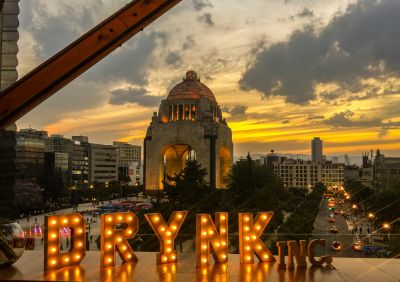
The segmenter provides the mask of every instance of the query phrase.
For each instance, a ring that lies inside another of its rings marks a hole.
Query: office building
[[[46,131],[40,131],[33,129],[30,128],[26,129],[22,129],[16,133],[16,138],[17,142],[16,147],[16,160],[15,158],[17,178],[29,181],[35,183],[39,183],[42,176],[43,176],[44,162],[44,158],[45,140],[48,136]]]
[[[323,160],[323,146],[322,141],[319,137],[315,137],[311,142],[312,161],[315,162],[322,162]]]
[[[90,143],[89,146],[90,171],[89,172],[90,179],[89,180],[91,184],[95,182],[100,183],[105,183],[118,180],[117,150],[115,146],[109,145],[96,144]]]

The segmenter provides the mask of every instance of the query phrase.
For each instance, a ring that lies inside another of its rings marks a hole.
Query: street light
[[[356,204],[353,204],[352,207],[353,209],[357,209],[358,208]]]
[[[382,226],[383,229],[387,231],[385,232],[388,232],[388,238],[390,242],[390,224],[388,223],[384,223]]]

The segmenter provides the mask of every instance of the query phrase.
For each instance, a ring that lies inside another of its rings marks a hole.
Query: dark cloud
[[[198,21],[203,23],[207,26],[210,27],[215,25],[214,20],[213,22],[212,15],[209,13],[204,13],[204,14],[197,17],[197,19]]]
[[[147,94],[149,94],[145,88],[138,88],[130,87],[126,89],[117,89],[112,91],[109,103],[114,105],[137,104],[144,107],[154,107],[158,106],[162,98],[163,97],[157,96],[152,96]]]
[[[307,117],[307,120],[312,120],[310,121],[317,120],[322,120],[326,118],[322,115],[311,115]]]
[[[282,124],[289,124],[290,122],[290,120],[286,119],[288,120],[284,120],[283,119]]]
[[[312,17],[314,16],[314,12],[311,10],[307,8],[304,8],[301,12],[297,14],[297,17],[302,18]]]
[[[182,62],[182,58],[178,51],[172,51],[170,52],[169,52],[165,59],[165,63],[169,65],[175,66],[175,67],[180,65]]]
[[[196,45],[196,41],[193,39],[193,35],[191,35],[186,37],[184,43],[183,41],[182,48],[183,50],[187,50],[190,49]]]
[[[192,0],[192,2],[194,10],[198,11],[202,11],[203,9],[208,7],[211,8],[213,7],[212,3],[208,0]]]
[[[359,120],[352,120],[355,114],[352,111],[348,110],[344,112],[335,113],[332,117],[331,117],[325,120],[324,123],[328,125],[330,125],[334,127],[377,127],[382,126],[382,120],[378,118],[368,119],[364,116]]]
[[[229,113],[233,116],[242,115],[244,115],[245,114],[248,107],[246,106],[240,105],[235,106],[234,108],[230,109]]]
[[[340,89],[350,90],[360,88],[361,78],[378,77],[384,77],[388,75],[400,76],[400,31],[398,27],[400,23],[400,1],[392,1],[364,0],[350,6],[344,14],[336,16],[319,34],[311,27],[307,27],[303,30],[294,32],[287,41],[274,44],[257,53],[254,62],[243,75],[239,85],[245,90],[258,90],[266,96],[284,96],[289,103],[304,104],[314,99],[316,95],[314,87],[318,83],[336,82]]]

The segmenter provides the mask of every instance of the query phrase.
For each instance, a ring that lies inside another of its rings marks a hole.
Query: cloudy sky
[[[81,134],[89,136],[91,141],[108,144],[115,139],[141,145],[152,114],[174,84],[180,82],[186,71],[192,68],[199,74],[203,82],[213,90],[233,132],[236,156],[252,153],[264,153],[273,148],[278,152],[309,153],[310,139],[319,135],[325,142],[325,153],[331,155],[348,153],[356,155],[368,150],[380,148],[388,155],[400,155],[400,0],[391,0],[183,0],[180,4],[116,51],[16,123],[19,128],[31,127],[69,136]],[[22,76],[124,5],[130,0],[21,0],[19,72]]]

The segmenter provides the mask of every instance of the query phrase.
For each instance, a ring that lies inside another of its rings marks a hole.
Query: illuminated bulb
[[[57,250],[57,248],[53,247],[52,249],[51,247],[51,252],[55,253]]]
[[[251,249],[250,246],[247,246],[246,249],[248,251],[252,250]]]
[[[69,258],[67,256],[64,260],[65,262],[69,262]]]
[[[250,238],[251,237],[247,236],[245,238],[246,241],[250,240]]]
[[[128,234],[132,234],[133,231],[130,229],[127,230]]]
[[[84,232],[83,231],[82,229],[78,229],[78,233],[80,234]]]
[[[77,243],[78,247],[82,247],[83,245],[83,243],[81,242],[79,242]]]
[[[110,264],[112,262],[112,258],[108,258],[107,262],[108,261]]]
[[[79,222],[79,218],[77,217],[73,220],[77,223]]]
[[[118,242],[121,242],[122,240],[121,236],[120,238],[119,236],[117,239]]]
[[[130,215],[128,218],[128,221],[132,221],[133,219],[132,215],[131,217]]]
[[[259,245],[256,247],[260,250],[263,248],[261,247],[263,246]]]
[[[263,215],[262,217],[265,221],[267,219],[267,215]]]
[[[51,223],[52,225],[56,225],[57,221],[56,220],[52,220]]]
[[[177,256],[173,255],[170,257],[174,260],[177,258],[175,257]]]
[[[225,233],[226,231],[225,227],[224,229],[223,227],[221,230],[221,233]]]
[[[226,254],[222,254],[222,258],[225,259],[226,259]]]
[[[226,218],[223,214],[221,217],[221,220],[225,220]]]
[[[67,219],[63,219],[63,223],[65,224],[69,221]]]
[[[80,259],[81,256],[79,254],[75,256],[76,259]]]
[[[205,244],[204,243],[202,247],[205,251],[207,249],[207,245]]]
[[[155,216],[154,219],[154,221],[158,222],[159,221],[159,217],[157,216]]]
[[[178,217],[180,219],[184,216],[182,214],[178,214],[177,218]]]
[[[203,218],[202,221],[204,223],[208,222],[207,221],[207,218]]]
[[[171,248],[167,248],[166,250],[167,252],[171,252],[173,250]]]
[[[167,236],[170,236],[171,234],[170,230],[169,232],[168,230],[166,233]]]
[[[245,226],[244,229],[245,231],[249,231],[249,227],[247,226]]]
[[[128,254],[127,257],[129,259],[132,257],[131,254]]]
[[[54,265],[58,262],[56,260],[52,260],[51,263],[53,265]]]
[[[167,257],[164,256],[163,259],[164,262],[167,261]]]
[[[173,242],[169,239],[165,242],[167,242],[167,244],[171,244]]]
[[[223,241],[220,243],[224,246],[227,244],[225,243],[227,242]]]
[[[263,257],[265,258],[263,259],[268,259],[268,255],[266,254],[265,253]]]
[[[211,236],[213,234],[213,230],[209,230],[208,234],[209,233]]]
[[[124,251],[128,248],[124,245],[123,247],[122,247],[123,252]]]
[[[52,233],[51,237],[53,238],[57,238],[57,233]]]
[[[203,258],[203,263],[207,263],[207,259],[205,258]]]
[[[219,247],[220,245],[219,241],[218,243],[217,241],[216,246]]]
[[[261,228],[259,225],[257,225],[254,227],[258,230],[262,229]]]
[[[112,233],[112,230],[108,230],[107,233],[108,235],[112,235],[113,231]]]
[[[254,240],[257,238],[254,234],[252,237],[253,241]]]
[[[247,256],[247,260],[250,261],[251,259],[251,257],[249,256]]]
[[[173,230],[177,230],[177,226],[175,225],[173,225],[172,228]]]
[[[111,243],[110,245],[109,243],[107,246],[108,249],[111,249],[112,247]]]
[[[246,220],[244,221],[249,221],[250,218],[246,216],[244,219]]]
[[[121,215],[120,217],[119,215],[118,220],[122,221],[123,217]]]
[[[166,231],[165,230],[165,227],[161,227],[160,230],[162,232]]]
[[[110,222],[112,221],[112,217],[110,215],[107,220]]]
[[[203,231],[205,232],[202,232],[202,235],[205,236],[207,235],[207,232]]]

